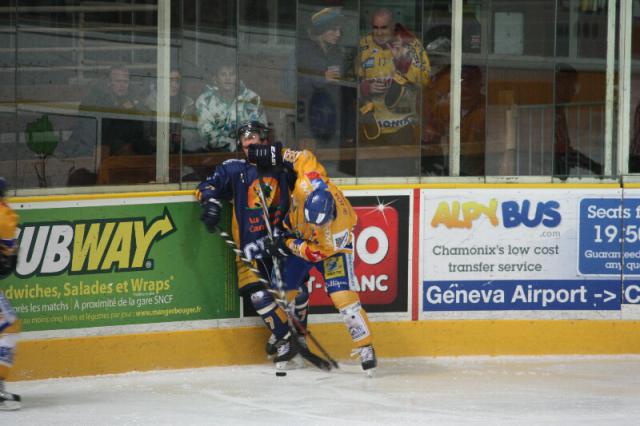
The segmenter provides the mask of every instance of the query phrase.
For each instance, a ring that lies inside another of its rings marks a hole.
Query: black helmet
[[[267,139],[269,131],[269,128],[264,124],[258,121],[245,121],[239,125],[237,135],[239,141],[242,135],[252,133],[258,133],[261,140]]]

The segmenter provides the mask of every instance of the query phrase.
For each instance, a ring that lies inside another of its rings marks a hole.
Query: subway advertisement
[[[200,209],[191,196],[132,198],[12,204],[20,216],[19,240],[20,248],[18,265],[14,274],[2,281],[3,290],[22,320],[24,331],[33,331],[230,318],[239,316],[233,257],[222,241],[208,234],[198,219]]]
[[[530,189],[458,190],[453,193],[449,190],[431,189],[422,192],[421,247],[422,318],[456,317],[495,318],[497,312],[511,312],[511,317],[518,318],[518,312],[539,312],[532,318],[616,318],[625,310],[629,319],[637,315],[631,305],[640,303],[640,194],[631,190],[623,190],[581,189]]]

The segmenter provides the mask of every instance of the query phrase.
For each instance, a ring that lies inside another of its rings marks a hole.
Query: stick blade
[[[301,357],[316,367],[324,371],[329,371],[333,368],[332,363],[321,357],[312,352],[309,348],[299,344],[296,339],[292,339],[292,343],[294,341],[299,354],[303,356]],[[337,369],[337,362],[336,367]]]

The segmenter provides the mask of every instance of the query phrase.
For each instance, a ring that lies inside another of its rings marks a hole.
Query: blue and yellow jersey
[[[232,233],[235,241],[247,258],[252,259],[261,252],[263,245],[263,240],[267,234],[262,207],[259,194],[259,181],[257,168],[243,159],[231,159],[216,167],[213,174],[200,183],[196,191],[196,197],[199,201],[212,198],[231,202],[233,206],[232,227]],[[274,171],[261,172],[265,186],[263,190],[269,210],[270,221],[272,227],[281,226],[282,220],[289,206],[289,175],[281,171]]]
[[[286,239],[286,244],[292,253],[310,262],[318,262],[339,252],[352,252],[353,230],[357,222],[357,216],[351,205],[340,189],[330,181],[323,166],[319,163],[314,155],[308,151],[298,151],[285,148],[283,152],[283,160],[286,167],[295,171],[297,177],[292,191],[290,207],[284,223],[285,229],[296,237]],[[304,204],[307,197],[310,193],[320,187],[324,187],[332,193],[336,206],[336,216],[334,220],[322,226],[306,223],[304,217]]]
[[[17,214],[3,201],[0,201],[0,250],[4,255],[9,256],[15,254],[17,249],[16,238],[16,231],[19,219]]]
[[[357,70],[358,75],[361,79],[372,80],[385,83],[389,85],[396,71],[394,64],[392,51],[390,46],[380,46],[374,40],[372,35],[368,35],[361,39],[359,45],[360,59]],[[414,39],[406,43],[411,60],[411,65],[404,76],[410,83],[418,85],[426,85],[430,80],[430,72],[431,68],[428,56],[421,43],[418,39]]]
[[[361,82],[374,82],[383,83],[388,89],[394,80],[407,88],[405,95],[392,107],[385,106],[385,95],[381,94],[364,97],[370,103],[365,106],[363,112],[372,110],[381,133],[393,133],[408,125],[417,123],[418,118],[416,108],[416,103],[420,93],[420,89],[426,86],[430,79],[430,64],[428,56],[422,45],[418,39],[414,39],[406,43],[411,62],[409,68],[405,74],[401,75],[395,70],[393,55],[390,46],[380,46],[373,39],[372,34],[360,39],[359,52],[359,59],[357,63],[357,73]]]

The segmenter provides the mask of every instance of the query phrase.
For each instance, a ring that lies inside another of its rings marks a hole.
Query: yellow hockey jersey
[[[286,239],[285,243],[292,253],[310,262],[318,262],[340,252],[352,252],[353,230],[357,222],[357,216],[351,205],[340,189],[328,178],[325,170],[312,153],[306,150],[300,151],[284,148],[283,153],[283,161],[287,167],[294,170],[296,174],[295,185],[291,195],[290,209],[284,222],[285,229],[296,237]],[[325,187],[333,196],[336,207],[336,216],[333,221],[321,226],[307,223],[304,218],[304,204],[309,194],[319,187]]]
[[[16,230],[18,222],[18,216],[4,201],[0,201],[0,249],[4,255],[10,255],[14,254],[17,248],[15,237],[16,235]]]
[[[363,113],[373,111],[380,133],[393,133],[408,125],[417,123],[418,117],[416,112],[417,102],[417,97],[421,88],[429,83],[430,63],[426,52],[419,40],[415,39],[405,44],[412,61],[406,74],[399,75],[395,69],[391,48],[378,45],[373,39],[372,34],[360,39],[360,54],[358,64],[358,76],[361,82],[374,82],[384,83],[388,89],[394,79],[405,84],[406,89],[402,98],[390,109],[385,104],[384,94],[369,96],[369,103],[363,106]]]

